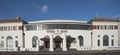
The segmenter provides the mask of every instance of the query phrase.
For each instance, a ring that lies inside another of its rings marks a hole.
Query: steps
[[[62,48],[55,48],[54,51],[62,51]]]
[[[49,51],[49,48],[44,48],[39,51]]]

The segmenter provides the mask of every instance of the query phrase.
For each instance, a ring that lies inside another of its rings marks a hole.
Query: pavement
[[[100,51],[57,51],[53,52],[47,51],[33,52],[34,51],[21,52],[0,52],[0,55],[120,55],[120,51],[109,51],[104,50]]]

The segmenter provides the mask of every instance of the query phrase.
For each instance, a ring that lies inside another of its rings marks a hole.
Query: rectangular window
[[[13,30],[17,30],[17,26],[13,26]]]
[[[19,25],[18,30],[22,30],[23,28],[24,27],[20,26]]]
[[[1,32],[1,28],[0,26],[0,30]]]
[[[92,29],[96,29],[96,25],[94,25],[93,24]]]
[[[18,41],[15,41],[15,46],[18,47]]]
[[[106,26],[105,24],[105,31],[107,27]]]
[[[101,29],[103,29],[102,25],[101,24]]]
[[[12,30],[12,26],[10,26],[10,30]]]
[[[100,40],[98,40],[98,46],[100,46]]]
[[[114,40],[112,38],[111,43],[111,45],[114,46]]]
[[[99,25],[97,25],[97,29],[99,29]]]
[[[112,25],[109,25],[109,28],[112,29]]]
[[[37,30],[37,25],[26,25],[26,30]]]
[[[42,30],[42,25],[38,25],[38,30]]]
[[[106,29],[109,29],[109,25],[106,25]]]
[[[2,25],[2,30],[3,32],[4,28]]]
[[[113,29],[113,24],[112,26],[112,31]]]
[[[118,29],[118,26],[116,25],[115,24],[114,29]]]
[[[4,47],[4,43],[5,42],[1,41],[1,47]]]
[[[10,30],[10,26],[8,26],[8,30]]]
[[[5,25],[4,30],[7,30],[7,27]]]

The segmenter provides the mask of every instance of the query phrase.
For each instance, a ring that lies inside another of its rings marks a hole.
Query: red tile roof
[[[16,19],[12,19],[4,20],[0,20],[0,23],[7,23],[18,22],[22,22],[27,23],[25,21],[19,18],[14,18]]]
[[[120,21],[116,19],[105,18],[95,18],[90,21]]]

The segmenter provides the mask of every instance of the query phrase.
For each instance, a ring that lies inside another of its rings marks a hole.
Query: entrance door
[[[70,47],[71,42],[67,41],[67,49],[71,48]]]
[[[56,44],[56,48],[60,48],[61,44],[61,41],[56,41],[55,44]]]
[[[49,41],[45,41],[45,48],[49,48],[50,46],[50,45]]]

